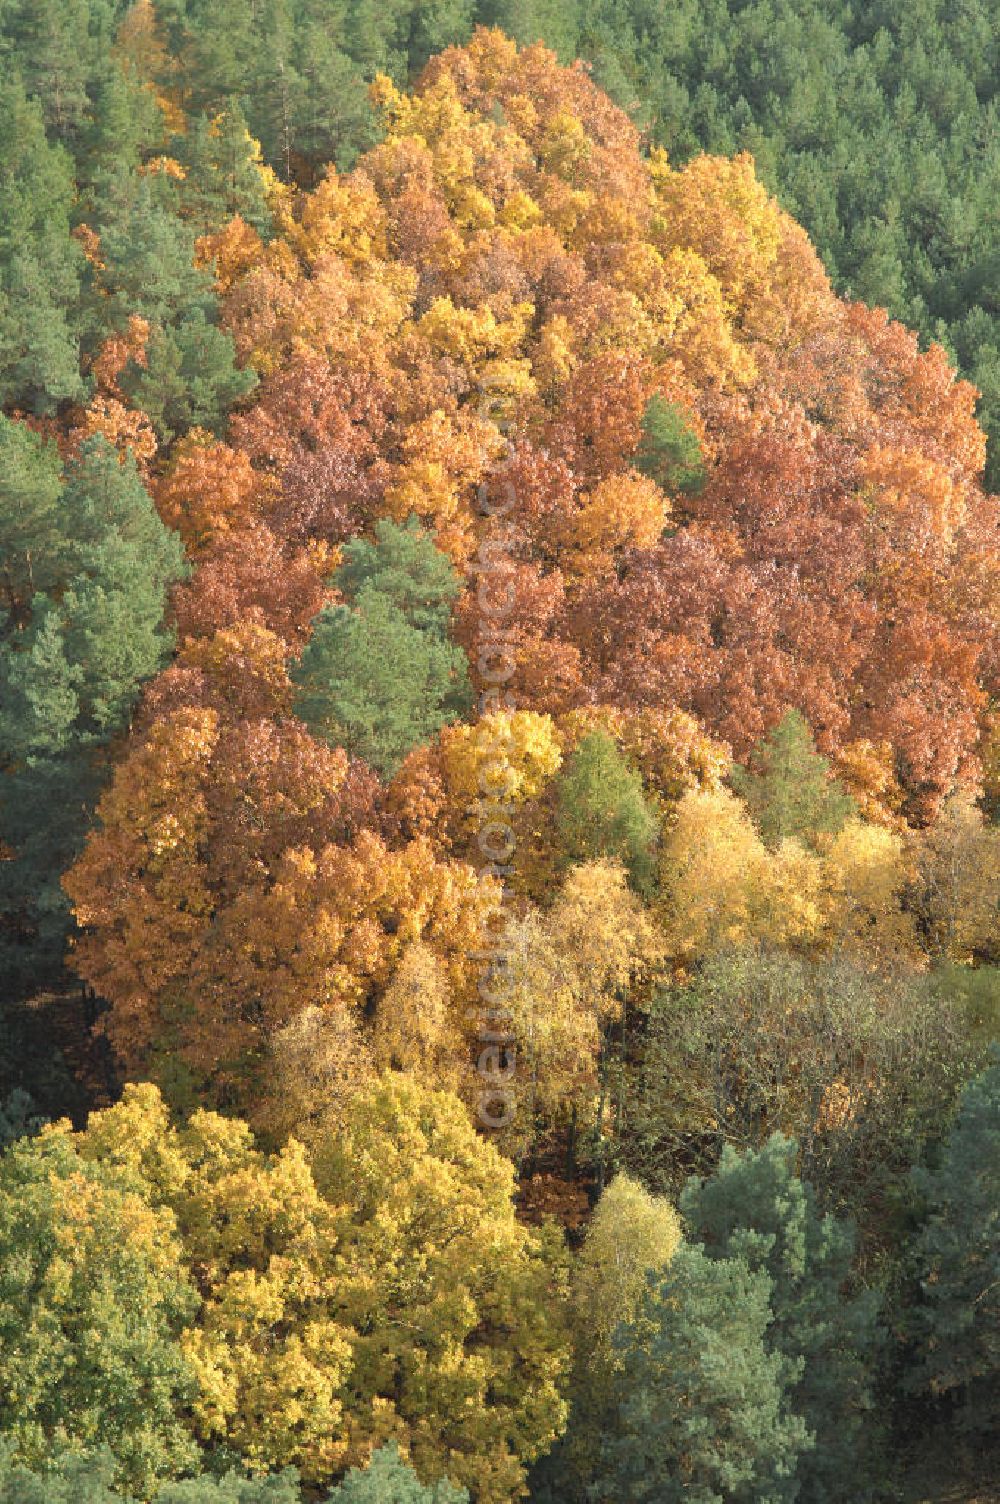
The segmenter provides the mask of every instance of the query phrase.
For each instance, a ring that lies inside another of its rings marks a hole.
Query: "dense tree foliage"
[[[870,1291],[850,1299],[846,1294],[854,1250],[854,1229],[831,1216],[818,1214],[812,1187],[796,1178],[794,1143],[775,1134],[760,1151],[740,1156],[727,1147],[711,1180],[690,1182],[679,1204],[692,1234],[712,1259],[742,1259],[753,1272],[765,1271],[770,1279],[773,1317],[765,1338],[765,1346],[788,1361],[791,1403],[807,1425],[813,1445],[800,1456],[796,1471],[799,1497],[822,1501],[870,1499],[872,1490],[871,1427],[875,1402],[873,1382],[876,1346],[875,1303]]]
[[[379,524],[376,546],[357,541],[345,548],[345,562],[333,577],[350,604],[328,606],[312,621],[310,641],[291,674],[296,687],[294,709],[315,734],[361,757],[383,775],[392,775],[407,752],[429,740],[439,727],[469,708],[468,672],[464,652],[447,638],[449,608],[461,585],[446,556],[417,528],[400,528],[385,520]]]
[[[896,1495],[908,1435],[990,1437],[996,1418],[996,1042],[1000,1018],[1000,550],[970,369],[996,404],[991,261],[995,50],[981,9],[741,4],[364,0],[0,0],[0,1499],[147,1504],[496,1504],[679,1499],[844,1504]]]
[[[73,208],[73,175],[71,159],[60,145],[47,141],[40,104],[26,96],[21,78],[5,81],[0,97],[0,223],[4,224],[0,244],[0,402],[42,409],[82,393],[78,354],[81,285],[86,263],[80,246],[70,238]]]
[[[998,1279],[1000,1255],[995,1191],[1000,1151],[1000,1067],[995,1063],[966,1087],[937,1165],[915,1175],[926,1204],[926,1221],[914,1249],[924,1298],[914,1311],[920,1358],[912,1374],[913,1388],[924,1388],[955,1401],[955,1419],[979,1442],[995,1432],[997,1416],[996,1376],[1000,1338],[1000,1305]]]
[[[26,91],[57,155],[41,173],[37,127],[0,131],[6,144],[18,139],[21,168],[31,185],[23,223],[14,217],[8,291],[24,290],[47,314],[32,320],[30,353],[13,336],[9,379],[34,400],[50,402],[72,394],[79,379],[73,356],[82,258],[67,234],[74,211],[57,178],[75,160],[88,185],[108,172],[108,163],[156,149],[185,111],[197,126],[170,149],[188,173],[187,209],[216,225],[229,210],[262,229],[268,214],[243,144],[244,125],[285,180],[312,181],[328,161],[346,168],[378,138],[380,123],[365,86],[380,71],[404,86],[439,48],[466,41],[474,23],[499,25],[523,42],[546,41],[565,60],[588,58],[596,79],[680,164],[697,152],[753,152],[769,187],[808,229],[837,285],[944,343],[984,394],[982,414],[992,433],[1000,399],[1000,338],[992,291],[998,251],[991,213],[999,162],[990,129],[996,86],[989,8],[980,3],[957,14],[937,1],[914,8],[893,0],[859,14],[843,3],[684,3],[662,13],[638,3],[611,5],[604,0],[452,0],[429,8],[411,1],[376,8],[311,0],[228,0],[223,14],[199,0],[143,0],[129,7],[107,0],[41,8],[9,0],[2,12],[0,47],[17,76],[7,109]],[[24,234],[38,234],[38,254],[26,256]],[[221,115],[227,125],[213,139],[213,124]]]
[[[577,746],[560,778],[557,795],[557,825],[562,846],[570,861],[602,856],[619,859],[626,867],[638,888],[649,885],[653,868],[651,849],[657,836],[657,818],[646,805],[641,778],[629,769],[609,734],[598,731],[585,736]]]
[[[130,458],[122,463],[103,435],[87,439],[76,458],[63,470],[54,444],[46,444],[28,428],[0,416],[0,448],[4,477],[0,484],[0,548],[4,561],[0,616],[0,837],[9,855],[0,865],[0,899],[5,919],[0,930],[0,971],[6,991],[41,985],[59,976],[68,915],[57,873],[77,854],[101,777],[103,744],[126,725],[141,684],[166,662],[173,636],[163,623],[167,587],[185,573],[181,541],[162,524]]]
[[[259,1150],[245,1124],[201,1111],[176,1131],[154,1087],[129,1088],[120,1105],[91,1117],[87,1131],[74,1136],[64,1123],[16,1146],[2,1160],[0,1331],[5,1376],[3,1423],[19,1463],[38,1467],[60,1442],[81,1450],[108,1443],[116,1454],[115,1477],[147,1498],[154,1481],[182,1473],[194,1459],[196,1438],[221,1460],[241,1459],[257,1469],[294,1465],[310,1483],[323,1483],[391,1436],[404,1443],[423,1477],[469,1483],[478,1499],[500,1504],[518,1490],[525,1462],[550,1445],[564,1422],[564,1256],[554,1237],[524,1228],[513,1215],[513,1168],[475,1131],[459,1101],[396,1078],[361,1091],[341,1132],[328,1129],[310,1155],[293,1139],[273,1156]],[[411,1476],[386,1456],[373,1473],[385,1493]],[[343,1497],[363,1499],[373,1482],[347,1478]],[[444,1487],[426,1498],[460,1504],[465,1494]]]
[[[115,1459],[105,1451],[92,1456],[68,1453],[53,1458],[42,1471],[35,1472],[0,1455],[0,1501],[4,1504],[117,1504],[124,1496],[111,1488]],[[323,1504],[467,1504],[469,1494],[445,1481],[425,1486],[401,1456],[394,1443],[377,1450],[365,1470],[351,1469],[342,1482],[324,1496]],[[232,1472],[220,1479],[207,1475],[167,1484],[157,1491],[158,1504],[301,1504],[302,1495],[294,1469],[254,1479]]]
[[[180,1332],[197,1307],[196,1293],[184,1269],[169,1213],[150,1208],[124,1180],[82,1163],[66,1133],[58,1131],[14,1145],[0,1162],[0,1352],[5,1379],[0,1422],[23,1463],[44,1464],[51,1450],[67,1439],[79,1447],[111,1446],[116,1452],[115,1478],[141,1494],[149,1491],[157,1478],[191,1465],[197,1454],[180,1416],[195,1394],[194,1369],[181,1347]]]
[[[787,1398],[788,1368],[780,1354],[766,1350],[765,1337],[771,1317],[768,1276],[754,1272],[740,1259],[712,1260],[695,1245],[677,1250],[664,1277],[652,1281],[638,1321],[620,1334],[622,1369],[618,1420],[605,1439],[593,1496],[599,1500],[682,1501],[711,1504],[720,1499],[777,1500],[796,1498],[794,1476],[798,1458],[812,1443],[804,1422],[791,1411]]]
[[[799,712],[790,711],[752,753],[749,768],[734,769],[732,779],[767,845],[774,849],[790,838],[814,847],[824,835],[837,835],[853,809],[850,799],[828,776],[828,764],[816,754],[807,725]]]

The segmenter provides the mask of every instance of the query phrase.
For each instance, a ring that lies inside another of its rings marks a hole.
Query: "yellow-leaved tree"
[[[602,858],[572,867],[550,910],[531,914],[507,926],[506,943],[509,949],[502,990],[516,1047],[527,1098],[514,1130],[523,1148],[526,1135],[540,1134],[557,1124],[569,1124],[572,1132],[600,1116],[603,1104],[601,1057],[611,1027],[622,1022],[630,995],[642,1004],[663,957],[662,941],[647,911],[630,888],[622,866]]]
[[[985,960],[995,964],[1000,958],[1000,828],[986,822],[971,793],[959,791],[947,801],[936,824],[910,838],[916,865],[913,902],[926,945],[932,954],[958,962]]]
[[[565,1426],[569,1357],[566,1259],[559,1231],[526,1229],[514,1215],[514,1167],[477,1134],[460,1100],[393,1073],[362,1084],[309,1149],[291,1138],[278,1153],[265,1153],[246,1124],[201,1109],[178,1129],[154,1085],[128,1086],[121,1104],[94,1115],[72,1144],[93,1175],[116,1176],[143,1205],[163,1215],[201,1298],[179,1340],[199,1390],[189,1411],[195,1436],[262,1469],[293,1464],[309,1483],[321,1485],[394,1438],[426,1481],[448,1476],[485,1504],[505,1504],[522,1491],[526,1464],[550,1448]]]
[[[784,840],[775,852],[768,851],[743,805],[726,788],[691,790],[682,797],[664,841],[661,861],[662,907],[667,947],[674,960],[685,964],[699,956],[751,943],[809,945],[819,938],[822,921],[822,860],[794,839]]]

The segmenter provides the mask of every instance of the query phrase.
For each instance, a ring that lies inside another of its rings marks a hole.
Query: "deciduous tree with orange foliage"
[[[836,298],[801,233],[756,181],[751,160],[700,159],[677,171],[659,154],[642,159],[634,129],[578,70],[561,70],[540,46],[519,51],[496,32],[478,32],[468,48],[442,53],[409,97],[380,82],[387,137],[345,178],[331,171],[230,283],[224,313],[240,352],[267,375],[257,403],[234,421],[233,436],[274,491],[266,515],[285,541],[322,537],[335,544],[381,516],[421,515],[474,582],[479,564],[476,486],[510,493],[509,648],[532,709],[557,711],[587,698],[584,684],[617,705],[687,710],[741,754],[792,706],[804,711],[826,753],[862,742],[889,746],[904,813],[923,822],[974,757],[985,675],[995,676],[995,565],[989,565],[989,504],[978,485],[984,455],[970,388],[896,324]],[[683,473],[650,464],[645,416],[652,402],[672,404],[699,448],[699,484],[665,495],[655,481]],[[458,610],[458,631],[476,646],[472,601]]]
[[[246,1102],[265,1095],[268,1041],[309,1007],[361,1014],[390,983],[409,946],[423,940],[439,958],[452,993],[457,1057],[466,1031],[461,1011],[474,981],[471,953],[479,942],[479,925],[496,898],[466,865],[440,861],[424,839],[391,851],[372,830],[353,826],[344,803],[351,793],[345,753],[315,741],[297,720],[226,722],[215,709],[187,707],[163,716],[122,763],[98,810],[100,826],[65,881],[82,928],[73,954],[76,967],[112,1004],[106,1031],[131,1072],[151,1072],[183,1096],[192,1087]]]

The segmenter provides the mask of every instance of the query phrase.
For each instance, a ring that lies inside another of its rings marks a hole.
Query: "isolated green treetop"
[[[789,710],[775,728],[752,751],[746,767],[734,767],[731,777],[735,789],[746,804],[765,842],[774,849],[787,839],[797,839],[812,846],[820,836],[838,832],[856,809],[853,800],[831,775],[828,762],[816,749],[807,720],[798,710]]]

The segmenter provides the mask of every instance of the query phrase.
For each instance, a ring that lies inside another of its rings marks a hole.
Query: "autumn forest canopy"
[[[257,0],[0,0],[0,1504],[871,1504],[982,1498],[1000,1469],[1000,604],[997,55],[1000,19],[989,4],[694,3]]]

